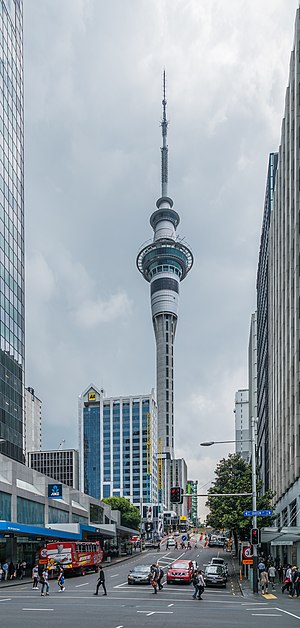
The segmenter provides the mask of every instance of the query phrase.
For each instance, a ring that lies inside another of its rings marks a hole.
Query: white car
[[[176,543],[173,537],[171,537],[167,539],[167,543],[166,544],[167,548],[174,547],[176,547]]]

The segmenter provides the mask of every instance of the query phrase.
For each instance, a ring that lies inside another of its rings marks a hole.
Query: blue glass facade
[[[130,405],[128,401],[123,403],[122,420],[123,428],[122,426],[123,446],[123,495],[129,497],[130,495],[130,431]]]
[[[126,496],[135,504],[157,502],[157,465],[155,460],[157,449],[157,417],[155,400],[150,396],[131,398],[95,399],[96,393],[88,391],[80,399],[81,410],[80,415],[80,428],[83,465],[82,483],[86,492],[100,499],[115,496]]]
[[[69,523],[69,512],[56,508],[49,506],[48,511],[48,522],[49,524],[54,523],[52,524],[59,523]]]
[[[90,406],[84,408],[83,415],[83,432],[84,454],[84,492],[89,495],[98,499],[100,499],[100,483],[101,479],[100,474],[100,410],[99,406]]]
[[[25,349],[24,344],[24,169],[23,94],[23,7],[22,0],[0,0],[0,437],[4,439],[1,450],[5,455],[24,463],[23,450],[23,398]]]
[[[0,520],[12,521],[11,520],[11,495],[7,493],[3,492],[0,491]]]
[[[19,523],[35,525],[44,525],[44,506],[43,504],[19,497],[17,497],[17,522]]]

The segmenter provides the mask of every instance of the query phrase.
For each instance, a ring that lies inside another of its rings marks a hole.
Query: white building
[[[251,449],[249,441],[249,421],[249,389],[239,389],[235,395],[235,406],[234,410],[235,416],[235,434],[236,446],[235,444],[236,453],[240,453],[243,458],[248,461],[250,457],[250,453]]]
[[[146,395],[115,397],[105,397],[103,390],[91,385],[79,396],[79,448],[80,470],[80,489],[84,488],[87,494],[100,499],[107,497],[120,496],[128,497],[132,503],[137,505],[158,503],[157,475],[157,454],[158,450],[157,435],[157,406],[153,389],[150,395]]]
[[[42,403],[40,399],[38,399],[34,393],[34,389],[30,387],[25,389],[25,413],[24,436],[24,443],[26,462],[28,459],[28,452],[41,450],[42,444],[42,437],[41,414]]]
[[[44,475],[52,477],[57,481],[78,490],[79,488],[79,455],[78,450],[72,449],[61,449],[57,450],[39,451],[28,452],[28,466]]]

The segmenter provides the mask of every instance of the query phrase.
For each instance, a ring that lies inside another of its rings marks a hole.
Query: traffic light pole
[[[257,423],[255,418],[252,416],[251,423],[251,436],[252,454],[251,458],[252,466],[252,508],[253,512],[256,512],[257,506],[257,497],[256,474],[256,427]],[[258,564],[257,545],[255,544],[251,547],[253,547],[253,594],[258,593]],[[257,517],[255,514],[252,519],[252,528],[255,529],[257,528]]]

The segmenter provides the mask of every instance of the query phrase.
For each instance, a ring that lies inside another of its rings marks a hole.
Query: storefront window
[[[49,507],[48,512],[48,518],[49,524],[52,523],[68,523],[69,521],[69,512],[67,511],[52,507]]]

